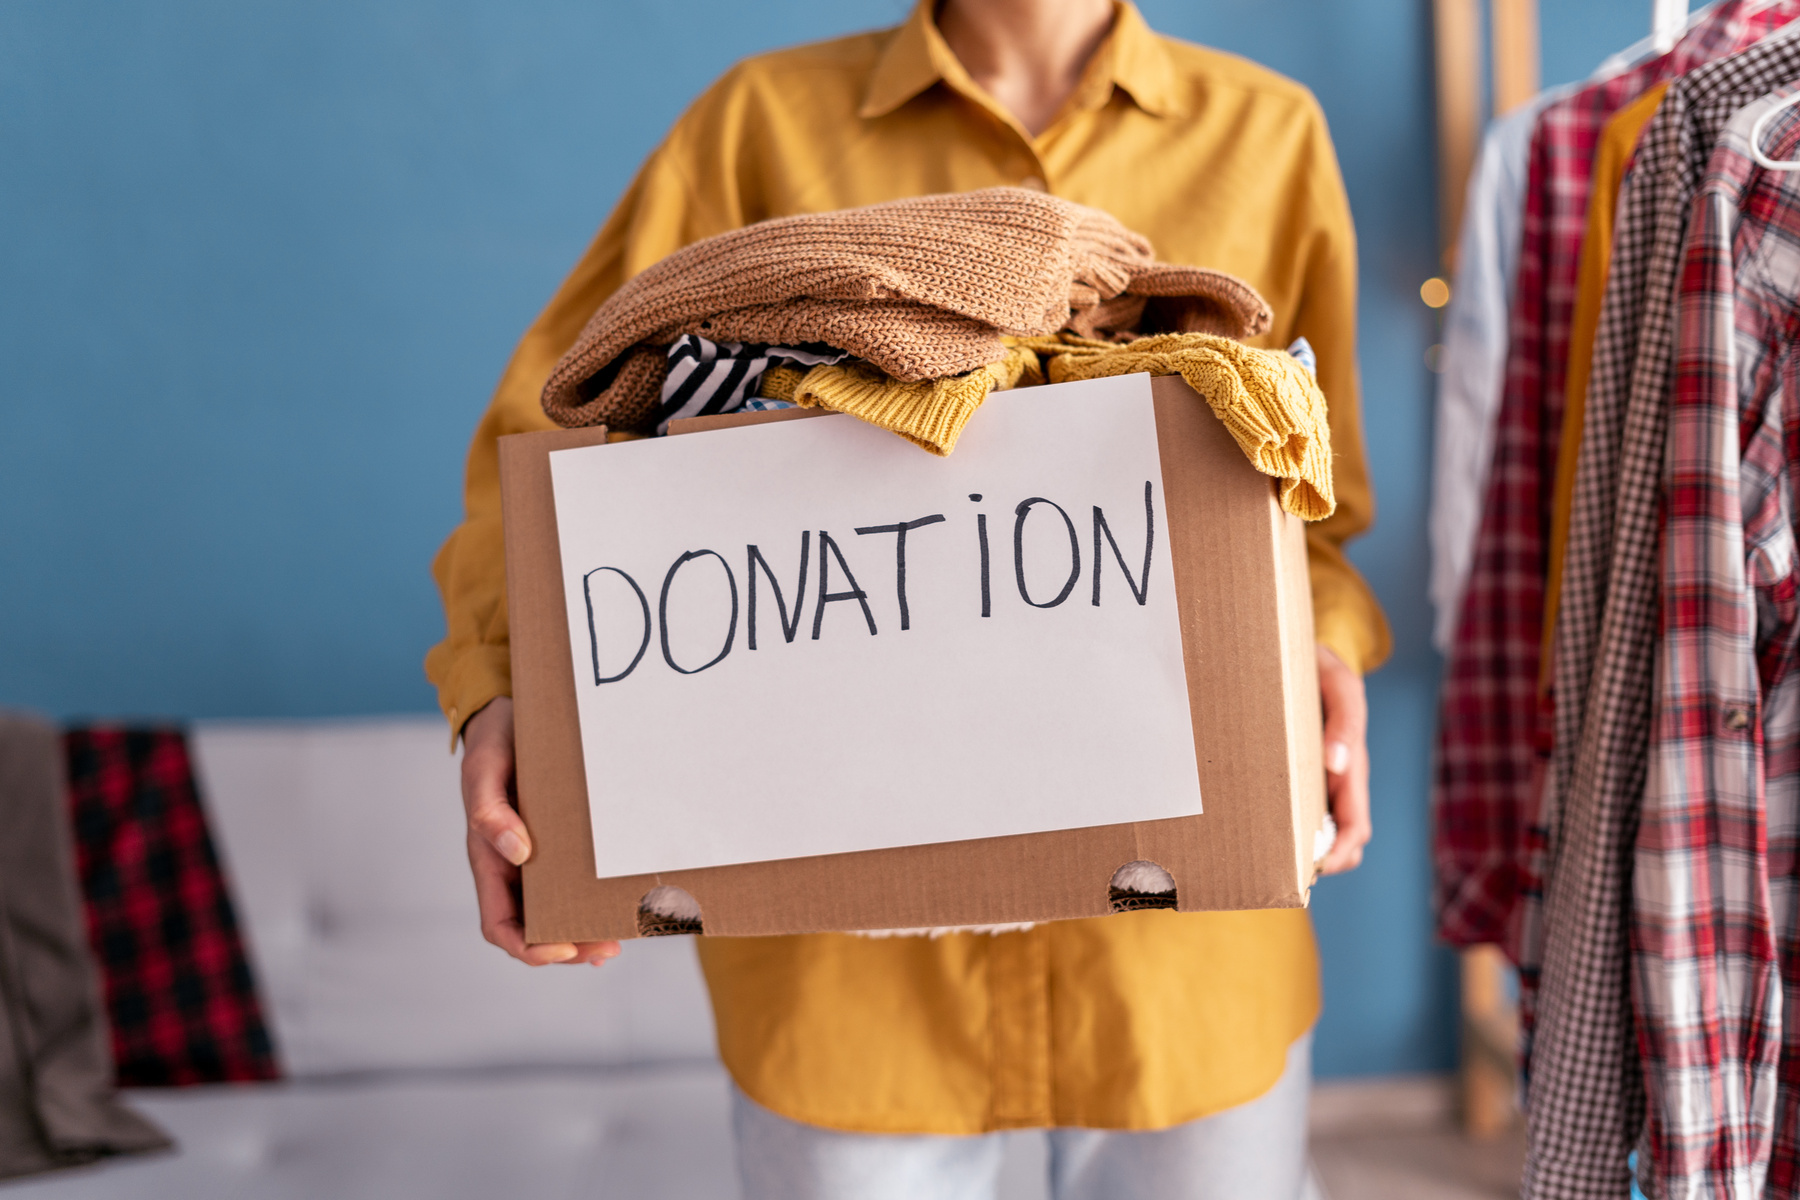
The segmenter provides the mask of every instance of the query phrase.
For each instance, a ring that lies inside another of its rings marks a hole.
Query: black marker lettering
[[[825,607],[828,603],[854,599],[859,603],[872,637],[878,633],[867,599],[867,594],[859,587],[839,548],[827,531],[819,530],[820,559],[818,577],[818,596],[812,630],[812,640],[820,638]],[[829,549],[850,586],[850,590],[835,593],[827,592],[829,568],[826,556]]]
[[[896,581],[900,619],[900,630],[905,631],[910,628],[909,611],[906,590],[906,536],[909,531],[945,521],[944,514],[938,514],[908,522],[884,526],[856,527],[855,532],[859,535],[896,533]]]
[[[1029,605],[1040,608],[1056,607],[1065,601],[1071,593],[1081,573],[1078,536],[1073,522],[1065,511],[1052,501],[1041,497],[1032,497],[1020,503],[1015,510],[1016,515],[1014,536],[1015,568],[1017,587],[1022,599]],[[1048,504],[1059,512],[1067,528],[1071,552],[1071,570],[1067,581],[1053,600],[1043,603],[1034,602],[1028,593],[1023,566],[1023,530],[1031,507],[1038,504]]]
[[[747,642],[749,650],[756,651],[757,571],[759,564],[774,591],[779,613],[779,620],[785,641],[791,643],[796,635],[802,618],[810,545],[810,531],[802,531],[799,577],[796,587],[796,603],[791,624],[788,619],[788,611],[779,581],[758,547],[753,544],[747,545],[748,608],[747,625]]]
[[[648,603],[643,591],[631,576],[618,568],[601,566],[583,575],[583,589],[586,608],[595,686],[619,681],[628,676],[640,662],[647,649],[651,634],[651,623]],[[641,604],[644,627],[643,636],[638,649],[628,666],[618,674],[610,676],[602,676],[599,662],[594,610],[590,581],[592,576],[603,571],[611,571],[622,577],[629,584]]]
[[[712,550],[686,551],[672,565],[666,573],[659,600],[659,622],[661,629],[661,649],[666,662],[672,669],[685,675],[699,673],[722,661],[732,649],[738,617],[738,595],[734,574],[723,556]],[[690,669],[679,666],[672,657],[667,616],[667,605],[670,589],[679,569],[691,560],[709,555],[718,559],[725,571],[730,590],[731,614],[727,635],[722,649],[715,657],[699,667]]]
[[[1147,601],[1149,576],[1154,540],[1154,517],[1152,501],[1152,483],[1146,480],[1144,496],[1146,518],[1146,539],[1141,588],[1133,578],[1100,507],[1093,506],[1093,538],[1092,605],[1099,606],[1101,602],[1101,570],[1102,566],[1101,539],[1103,533],[1138,604],[1143,607]]]
[[[978,514],[977,527],[979,543],[980,563],[981,616],[986,618],[991,616],[990,572],[990,560],[986,518],[986,514]]]

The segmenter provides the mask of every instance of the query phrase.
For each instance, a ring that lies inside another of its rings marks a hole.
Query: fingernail
[[[494,842],[495,849],[508,861],[515,866],[523,865],[529,854],[526,844],[515,832],[509,830],[502,833]]]
[[[560,963],[568,962],[577,956],[577,951],[571,946],[566,951],[555,954],[550,960],[551,962]]]
[[[1348,768],[1350,753],[1349,748],[1346,744],[1339,742],[1332,742],[1326,746],[1326,760],[1327,770],[1332,774],[1341,774]]]
[[[621,952],[621,947],[615,944],[602,948],[601,953],[603,957],[607,959],[618,956]]]

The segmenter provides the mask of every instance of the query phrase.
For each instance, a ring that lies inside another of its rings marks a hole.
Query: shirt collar
[[[1116,0],[1114,28],[1097,52],[1077,90],[1076,105],[1093,110],[1105,104],[1115,86],[1127,93],[1142,110],[1157,117],[1183,117],[1188,110],[1167,51],[1129,0]],[[932,18],[937,0],[919,0],[907,22],[894,31],[871,74],[858,115],[866,119],[887,115],[940,81],[965,94],[978,97],[982,94],[944,41]]]

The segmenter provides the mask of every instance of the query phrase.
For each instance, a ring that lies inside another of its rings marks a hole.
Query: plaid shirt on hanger
[[[1607,119],[1653,84],[1745,47],[1800,13],[1797,1],[1727,0],[1664,56],[1587,87],[1544,110],[1533,140],[1510,327],[1505,386],[1496,425],[1481,527],[1443,686],[1436,760],[1434,849],[1440,936],[1457,945],[1499,942],[1521,969],[1527,992],[1534,978],[1535,900],[1542,888],[1533,863],[1542,829],[1534,811],[1546,723],[1539,713],[1538,687],[1550,491],[1560,439],[1569,337],[1594,156]]]
[[[1676,79],[1642,135],[1619,201],[1613,258],[1597,334],[1569,532],[1555,650],[1556,737],[1545,810],[1549,832],[1542,917],[1542,956],[1527,1112],[1530,1141],[1524,1188],[1529,1197],[1622,1196],[1629,1153],[1644,1129],[1645,1103],[1628,984],[1632,851],[1644,790],[1659,606],[1658,563],[1663,465],[1676,334],[1674,312],[1689,215],[1713,148],[1734,112],[1800,75],[1800,42],[1777,37]],[[1639,1160],[1646,1171],[1658,1166],[1650,1155]]]
[[[1634,994],[1650,1116],[1646,1141],[1657,1195],[1684,1197],[1800,1196],[1800,1087],[1795,1086],[1800,1030],[1783,1023],[1784,995],[1796,987],[1796,820],[1800,815],[1800,673],[1795,673],[1797,575],[1793,475],[1800,466],[1800,419],[1792,343],[1800,323],[1800,175],[1761,171],[1750,157],[1749,132],[1774,98],[1740,111],[1716,149],[1694,213],[1680,279],[1677,356],[1669,410],[1661,568],[1661,632],[1648,775],[1634,858],[1632,956]],[[1789,158],[1800,145],[1800,112],[1778,116],[1770,145]]]

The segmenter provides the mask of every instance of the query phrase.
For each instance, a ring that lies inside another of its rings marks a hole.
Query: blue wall
[[[514,341],[586,242],[639,160],[693,94],[742,53],[900,20],[905,0],[644,5],[607,0],[314,0],[298,2],[12,0],[0,8],[0,681],[0,702],[66,715],[303,716],[431,710],[419,660],[442,626],[426,563],[457,516],[465,442]],[[1328,980],[1317,1062],[1323,1075],[1442,1069],[1454,1061],[1454,963],[1430,942],[1426,845],[1427,759],[1438,663],[1426,644],[1425,531],[1430,385],[1421,357],[1436,328],[1416,289],[1437,268],[1427,0],[1145,0],[1156,28],[1250,55],[1311,85],[1333,124],[1363,244],[1362,350],[1368,434],[1382,520],[1353,553],[1380,593],[1399,635],[1395,661],[1371,679],[1378,835],[1363,870],[1320,887],[1315,906]],[[1572,78],[1644,30],[1643,0],[1574,0],[1545,7],[1546,78]]]

